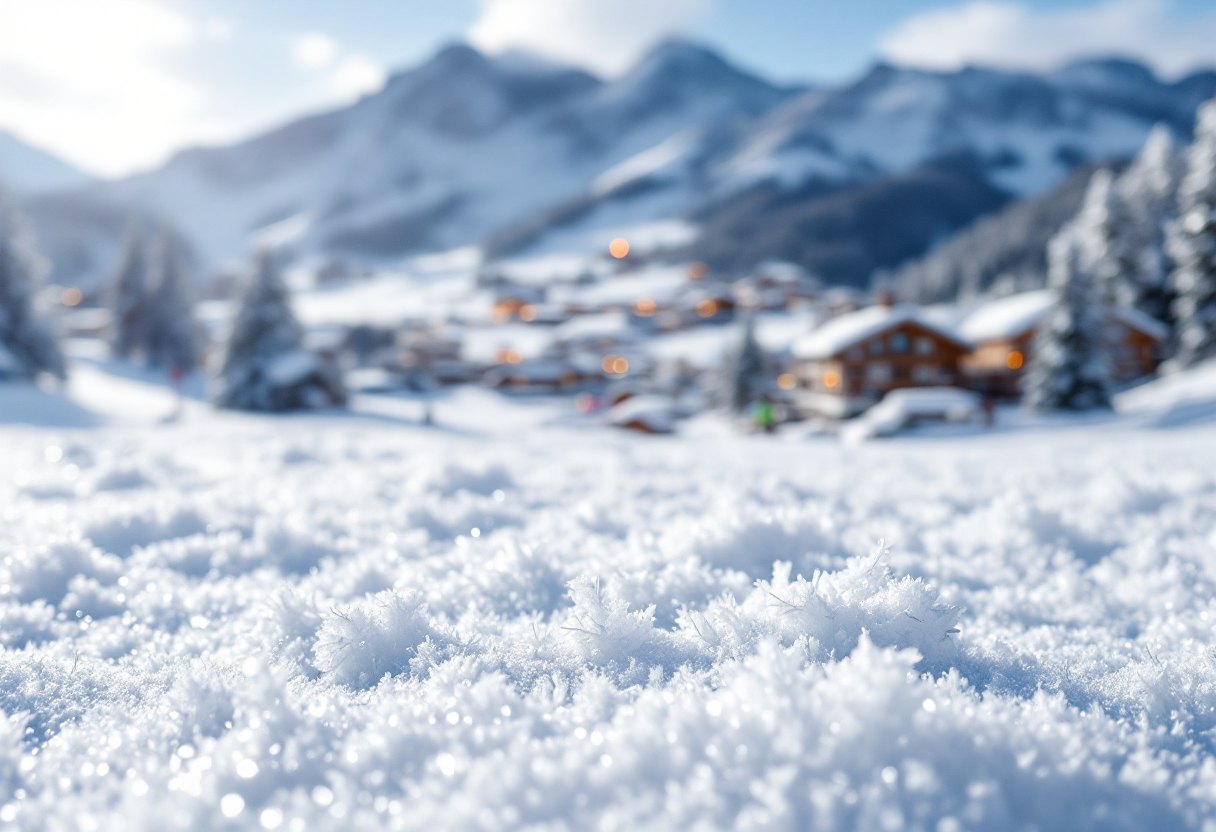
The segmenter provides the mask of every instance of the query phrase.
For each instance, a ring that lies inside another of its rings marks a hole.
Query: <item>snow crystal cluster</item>
[[[1117,425],[1060,428],[1031,436],[909,441],[850,449],[831,443],[639,439],[556,428],[522,432],[511,441],[341,419],[221,416],[151,429],[60,430],[6,427],[0,441],[0,829],[539,830],[1082,830],[1207,829],[1216,813],[1216,599],[1216,447],[1202,426],[1163,432]]]

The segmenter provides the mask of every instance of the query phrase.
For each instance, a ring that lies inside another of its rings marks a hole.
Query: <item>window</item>
[[[931,338],[925,337],[918,337],[915,342],[915,352],[919,355],[929,355],[934,353],[935,349],[935,343]]]
[[[914,383],[925,385],[933,384],[937,382],[939,372],[937,367],[929,365],[917,365],[912,368],[912,379]]]
[[[882,362],[871,362],[866,366],[865,375],[867,381],[874,383],[889,383],[892,377],[892,369],[889,364]]]
[[[853,362],[861,361],[864,356],[863,350],[859,347],[852,347],[846,353],[846,359]]]
[[[883,342],[879,339],[869,343],[867,349],[868,353],[872,355],[881,355],[883,352]]]
[[[890,338],[890,351],[894,354],[907,354],[909,350],[909,338],[907,334],[903,333],[895,333]]]

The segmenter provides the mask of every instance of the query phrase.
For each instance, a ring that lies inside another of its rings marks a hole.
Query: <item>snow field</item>
[[[643,437],[542,425],[504,438],[475,431],[413,428],[360,418],[219,416],[152,428],[45,429],[10,426],[0,430],[0,710],[0,829],[544,829],[773,829],[958,830],[1205,829],[1216,808],[1216,667],[1213,662],[1216,447],[1210,427],[1154,431],[1115,423],[1061,424],[974,437],[903,439],[846,448],[826,439],[793,443],[759,437]]]

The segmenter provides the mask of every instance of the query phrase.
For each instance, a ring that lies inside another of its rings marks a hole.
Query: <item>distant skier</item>
[[[753,420],[756,427],[766,433],[773,433],[775,429],[774,407],[772,402],[767,396],[763,396],[754,406],[753,411]]]

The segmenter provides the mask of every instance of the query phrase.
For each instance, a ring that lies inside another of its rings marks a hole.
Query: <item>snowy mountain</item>
[[[420,67],[394,76],[382,91],[345,109],[310,117],[235,146],[185,151],[155,172],[96,187],[60,200],[149,210],[169,217],[214,260],[241,256],[258,233],[299,234],[301,249],[364,259],[379,259],[473,243],[493,230],[580,192],[605,171],[682,131],[757,117],[789,95],[783,90],[733,68],[709,51],[673,42],[657,49],[627,76],[608,84],[583,72],[509,56],[493,59],[464,46],[451,46]]]
[[[665,242],[732,272],[772,255],[797,260],[833,282],[864,283],[875,269],[891,269],[1015,196],[1042,193],[1080,162],[1134,154],[1155,122],[1164,121],[1181,138],[1188,136],[1196,104],[1216,91],[1216,73],[1207,71],[1174,83],[1162,82],[1141,66],[1121,61],[1087,61],[1044,76],[976,69],[944,74],[879,66],[851,85],[821,90],[782,88],[737,69],[709,50],[680,41],[659,46],[625,76],[611,81],[516,55],[491,58],[463,45],[446,48],[422,65],[393,77],[382,91],[344,109],[312,116],[236,145],[185,151],[154,172],[40,200],[30,211],[61,279],[95,283],[114,248],[107,231],[141,214],[163,216],[182,229],[212,263],[241,258],[259,236],[290,241],[298,254],[366,262],[387,262],[412,254],[479,244],[490,258],[556,250],[599,250],[605,235],[660,221],[680,231]],[[65,228],[67,216],[89,218]]]
[[[7,131],[0,130],[0,188],[19,195],[38,193],[78,187],[87,184],[91,177],[64,161],[44,151],[31,146]]]

